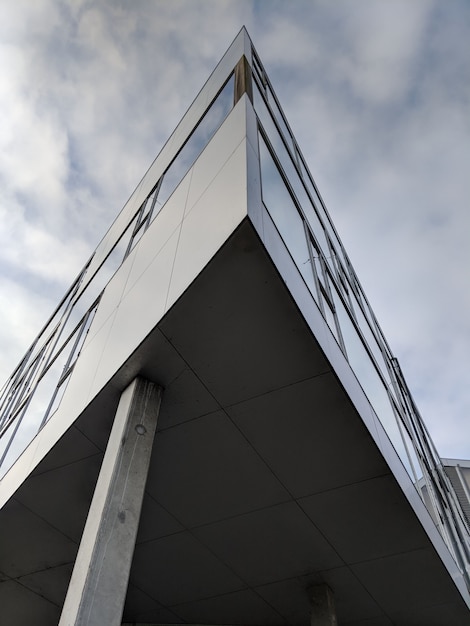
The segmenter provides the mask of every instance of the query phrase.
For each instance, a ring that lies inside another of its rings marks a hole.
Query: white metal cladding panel
[[[192,170],[191,183],[186,203],[186,213],[189,212],[212,182],[246,135],[246,95],[239,100],[239,101],[221,127],[214,136],[196,161]]]
[[[157,323],[164,313],[200,271],[246,214],[245,104],[243,98],[232,111],[160,212],[145,234],[112,279],[106,288],[62,402],[65,407],[78,394],[85,398],[82,408],[88,403]],[[186,222],[197,206],[199,217]],[[196,205],[189,204],[188,199],[199,197]],[[221,201],[229,197],[230,203]],[[219,154],[219,160],[215,160],[215,154]]]
[[[246,215],[246,144],[243,139],[239,146],[194,206],[185,214],[180,226],[174,232],[144,272],[129,287],[116,309],[116,313],[98,334],[102,333],[103,353],[91,388],[90,399],[96,394],[153,328],[210,260]],[[152,245],[152,236],[144,244]],[[195,179],[193,171],[190,187]]]
[[[223,244],[247,214],[246,191],[246,95],[232,111],[147,231],[105,289],[101,302],[58,409],[0,483],[0,506],[9,498],[30,472],[71,425],[87,405],[130,355]]]
[[[244,139],[194,206],[190,207],[183,222],[168,296],[167,309],[176,301],[183,291],[187,288],[224,242],[247,215],[246,200],[246,141]]]
[[[177,229],[172,235],[146,270],[133,285],[120,302],[115,313],[98,333],[93,341],[100,340],[102,347],[100,361],[90,390],[90,399],[100,390],[132,353],[139,344],[155,326],[164,314],[166,307],[166,301],[175,257],[178,246],[179,232]]]
[[[89,400],[113,374],[158,322],[164,313],[198,274],[246,214],[246,149],[244,140],[245,126],[244,106],[241,100],[198,159],[129,257],[105,290],[96,316],[76,368],[90,371],[87,355],[90,348],[94,363],[100,363],[90,389]],[[80,375],[80,383],[76,390],[84,391],[84,382]],[[75,371],[69,387],[75,388]],[[187,199],[199,197],[193,206]],[[121,273],[126,274],[125,285],[120,277]],[[214,162],[214,155],[219,153],[219,160]],[[113,286],[119,282],[118,290]]]
[[[129,292],[141,275],[158,255],[167,242],[180,226],[183,219],[185,204],[191,175],[189,171],[135,248],[131,252],[122,265],[110,281],[103,294],[96,314],[85,343],[85,348],[95,335],[118,307],[124,295]]]
[[[158,254],[174,232],[179,229],[184,218],[218,174],[245,136],[246,121],[246,99],[242,98],[219,129],[188,172],[153,222],[144,236],[108,284],[102,297],[94,320],[87,337],[86,346],[118,306],[123,296],[132,289],[135,283]]]

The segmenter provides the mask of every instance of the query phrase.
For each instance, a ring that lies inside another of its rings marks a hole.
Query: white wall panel
[[[135,248],[120,267],[108,284],[102,296],[97,310],[85,342],[84,347],[90,342],[96,333],[115,311],[123,295],[132,268],[136,253]]]
[[[141,275],[121,301],[115,315],[91,390],[91,397],[95,395],[132,353],[158,322],[164,313],[170,279],[180,232],[175,231],[148,267]]]
[[[107,344],[109,334],[114,323],[116,311],[113,312],[94,335],[90,341],[84,346],[71,375],[70,380],[58,410],[57,414],[64,412],[68,415],[73,414],[78,415],[88,403],[94,378],[99,367],[103,353]],[[59,420],[55,415],[51,417],[51,422],[55,419]]]
[[[134,251],[135,255],[129,277],[123,294],[127,294],[139,279],[172,236],[180,226],[182,222],[192,175],[192,171],[190,170],[173,193],[169,199],[138,244]]]
[[[183,220],[178,248],[168,296],[168,309],[191,283],[247,214],[246,199],[246,141],[243,141],[226,163],[195,205],[188,212]]]
[[[246,142],[242,141],[194,206],[185,215],[180,228],[176,227],[170,237],[159,251],[155,251],[167,235],[164,227],[160,233],[159,221],[162,216],[162,225],[174,228],[176,220],[167,219],[172,209],[170,205],[165,208],[166,217],[159,215],[152,226],[152,232],[148,231],[137,247],[143,247],[142,259],[146,261],[137,263],[137,256],[123,297],[119,303],[101,354],[98,368],[92,384],[90,398],[94,396],[155,326],[164,314],[198,275],[246,215]],[[174,209],[180,214],[187,188],[187,182],[179,193],[173,196]],[[198,184],[198,175],[195,169],[187,178],[190,193],[193,183]],[[150,254],[155,255],[148,265]],[[154,247],[154,236],[158,245]],[[198,171],[203,175],[203,168]]]
[[[15,472],[8,472],[0,483],[0,505],[8,499],[29,473],[77,418],[87,405],[125,362],[139,344],[152,330],[163,316],[221,247],[247,214],[247,170],[245,128],[245,96],[232,111],[136,246],[106,287],[80,355],[77,360],[58,409],[14,465]],[[117,225],[123,223],[121,215],[100,244],[99,256],[103,258],[117,238]],[[125,215],[132,204],[132,210],[137,209],[140,201],[134,196],[126,206]]]
[[[211,140],[194,165],[192,179],[187,201],[186,213],[191,209],[214,179],[245,136],[246,120],[246,109],[245,104],[246,96],[243,96],[229,115],[221,127]]]

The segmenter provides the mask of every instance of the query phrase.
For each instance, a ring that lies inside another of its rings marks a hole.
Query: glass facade
[[[391,439],[405,466],[413,479],[423,470],[410,463],[410,456],[406,450],[400,417],[398,389],[392,381],[393,373],[391,354],[365,297],[349,260],[329,218],[295,141],[283,116],[259,59],[254,62],[254,104],[259,122],[259,144],[263,202],[333,334]]]
[[[230,112],[240,95],[237,91],[237,72],[247,62],[251,69],[245,89],[252,100],[257,122],[261,195],[260,201],[277,229],[312,298],[312,306],[317,307],[385,430],[413,484],[426,483],[427,503],[441,533],[468,582],[467,568],[470,561],[468,545],[469,529],[453,490],[442,468],[440,460],[412,398],[399,366],[386,341],[338,236],[257,54],[252,48],[249,61],[245,57],[228,71],[214,97],[195,117],[192,131],[183,137],[177,150],[138,208],[129,212],[118,232],[114,232],[99,262],[92,256],[0,393],[0,479],[56,411],[65,391],[106,285],[143,236],[148,228]]]
[[[397,361],[393,356],[326,210],[259,58],[253,49],[253,103],[257,117],[262,193],[262,201],[326,322],[367,397],[415,486],[424,480],[433,497],[426,503],[431,506],[434,519],[440,520],[438,527],[468,582],[469,551],[468,547],[469,527],[442,468],[442,464],[405,382]]]

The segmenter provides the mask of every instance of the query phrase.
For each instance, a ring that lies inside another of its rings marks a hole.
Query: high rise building
[[[251,41],[242,29],[62,301],[6,384],[1,395],[0,568],[0,622],[11,625],[217,624],[460,625],[469,624],[469,524],[393,355],[381,331]]]

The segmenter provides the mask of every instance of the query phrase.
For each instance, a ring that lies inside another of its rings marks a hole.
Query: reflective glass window
[[[391,401],[386,388],[363,343],[349,314],[336,293],[335,298],[336,311],[346,351],[347,358],[350,365],[396,450],[402,461],[409,471],[410,466],[409,460]]]
[[[355,310],[353,304],[353,300],[351,297],[351,291],[346,272],[345,271],[341,263],[337,259],[338,280],[338,284],[348,307],[353,317],[355,317]]]
[[[393,357],[393,356],[381,329],[377,324],[376,329],[376,331],[378,335],[379,339],[387,357],[390,361]]]
[[[152,217],[154,219],[159,210],[163,206],[217,130],[233,107],[234,93],[234,76],[232,75],[207,111],[174,160],[164,174],[162,180]]]
[[[316,243],[312,238],[308,230],[307,231],[307,235],[309,246],[315,285],[316,293],[313,294],[321,309],[321,301],[322,297],[320,291],[323,278],[323,274],[322,269],[320,265],[320,254],[319,249]]]
[[[338,332],[339,342],[344,351],[345,346],[344,346],[342,334],[342,328],[340,314],[345,309],[336,287],[329,274],[327,270],[326,272],[328,284],[328,291],[333,307],[332,307],[335,314],[336,323],[338,327]]]
[[[253,68],[255,72],[255,78],[257,78],[264,87],[265,80],[264,75],[264,70],[262,69],[260,61],[258,59],[255,54],[252,55],[253,63]]]
[[[80,284],[83,274],[74,282],[49,320],[41,331],[30,350],[21,367],[16,370],[22,376],[32,364],[39,353],[43,351],[44,345],[50,341],[51,335],[55,333],[58,325],[70,304],[70,302],[77,290]]]
[[[320,254],[317,253],[314,257],[314,265],[318,279],[323,288],[326,289],[325,278],[325,267],[322,259],[320,255]]]
[[[158,195],[161,183],[161,178],[152,191],[147,200],[146,211],[148,213],[145,217],[147,221],[147,226],[152,222]]]
[[[77,333],[77,337],[72,349],[68,358],[67,364],[67,368],[70,369],[74,364],[78,357],[80,353],[93,320],[93,319],[98,307],[98,303],[85,317],[82,324]]]
[[[283,140],[274,122],[271,114],[261,93],[255,83],[253,90],[254,102],[255,110],[267,136],[289,179],[293,170],[293,165],[290,157],[287,151]]]
[[[284,138],[289,148],[292,152],[292,154],[296,154],[295,153],[294,145],[292,137],[276,99],[269,85],[266,90],[268,101],[269,106],[280,130],[281,134]]]
[[[401,425],[401,430],[407,455],[406,461],[402,459],[405,466],[416,487],[417,487],[416,480],[422,477],[422,471],[420,463],[412,440],[406,429]]]
[[[367,344],[371,351],[374,357],[386,380],[390,381],[389,371],[386,365],[385,360],[375,337],[371,330],[369,325],[361,309],[359,307],[356,313],[356,317],[358,324]]]
[[[366,299],[354,270],[350,264],[348,264],[350,281],[351,286],[362,311],[365,316],[369,321],[372,326],[374,326],[373,316],[370,309],[367,299]]]
[[[330,329],[339,345],[341,345],[341,343],[336,322],[336,318],[333,310],[333,306],[328,295],[327,295],[325,290],[321,289],[322,293],[323,311],[325,319]]]
[[[309,202],[308,206],[310,210],[305,211],[308,225],[313,235],[318,242],[321,250],[325,251],[324,254],[327,255],[328,253],[328,249],[327,242],[324,229],[322,224],[319,219],[315,210],[311,206]]]
[[[40,359],[38,356],[35,361],[15,379],[14,384],[12,384],[3,398],[1,407],[2,411],[2,417],[0,423],[2,425],[9,420],[15,411],[15,407],[18,407],[21,402],[24,393],[28,387],[29,381],[33,375],[35,370],[39,365]]]
[[[42,421],[42,423],[49,419],[58,407],[66,388],[70,375],[79,356],[95,314],[97,309],[97,304],[84,318],[81,324],[67,341],[66,345],[64,345],[60,361],[55,371],[59,374],[56,383],[57,386]]]
[[[67,375],[60,380],[59,384],[54,392],[48,407],[42,420],[43,424],[44,423],[49,420],[58,408],[65,392],[70,376],[70,370]]]
[[[147,221],[150,211],[152,204],[153,194],[151,194],[145,201],[143,204],[140,214],[140,223],[144,223]]]
[[[9,417],[10,419],[23,408],[26,401],[30,396],[34,389],[50,357],[52,347],[55,343],[56,337],[53,335],[47,344],[42,349],[40,353],[32,364],[25,372],[21,382],[14,397],[13,401],[8,408]]]
[[[11,466],[36,435],[40,427],[47,408],[56,386],[64,364],[62,359],[58,358],[49,368],[39,381],[26,406],[22,417],[15,422],[11,445],[2,463],[1,471],[4,472]]]
[[[344,265],[345,265],[345,258],[342,246],[340,241],[333,229],[330,224],[330,226],[327,230],[329,237],[332,251],[336,259]]]
[[[324,230],[322,225],[307,193],[297,170],[275,125],[263,99],[256,86],[254,89],[255,106],[258,116],[276,155],[298,201],[306,218],[308,224],[325,255],[329,256],[329,252]]]
[[[86,287],[74,303],[67,320],[64,334],[64,338],[73,331],[83,318],[87,312],[103,291],[106,286],[121,265],[126,254],[130,241],[130,236],[135,226],[138,216],[137,214],[124,232]]]
[[[318,193],[301,155],[299,151],[297,151],[298,156],[298,160],[302,174],[303,179],[311,196],[313,203],[328,234],[339,256],[344,264],[346,264],[346,260],[342,246],[331,223],[331,222]]]
[[[134,233],[132,237],[132,239],[130,243],[129,250],[130,251],[135,247],[142,237],[146,229],[147,223],[146,221],[142,221]]]
[[[49,350],[45,348],[28,371],[23,381],[21,389],[10,412],[17,411],[17,415],[13,420],[10,428],[3,432],[1,449],[5,452],[8,445],[9,446],[2,464],[3,473],[7,470],[34,437],[45,421],[58,406],[66,387],[65,382],[79,354],[94,315],[96,307],[84,319],[81,327],[77,328],[70,337],[60,344],[53,359]],[[49,351],[49,364],[46,367],[46,357]]]
[[[316,296],[316,287],[311,264],[311,259],[303,220],[283,179],[263,139],[260,136],[260,158],[263,201],[297,266],[312,294]]]
[[[298,159],[302,173],[305,183],[315,205],[316,206],[322,220],[326,222],[327,218],[322,203],[306,166],[299,152],[298,153]]]

